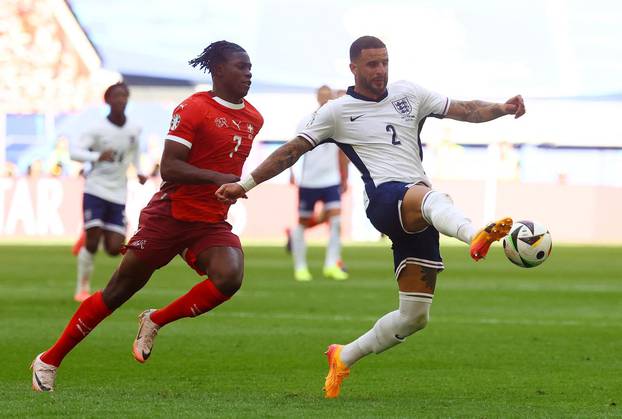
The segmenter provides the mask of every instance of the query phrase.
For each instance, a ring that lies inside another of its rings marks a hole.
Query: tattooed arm
[[[291,166],[305,153],[313,148],[310,142],[299,136],[280,147],[276,150],[257,167],[251,174],[250,182],[256,184],[261,183],[272,178]],[[251,188],[246,189],[239,183],[229,183],[221,186],[216,192],[216,196],[220,201],[228,203],[233,203],[239,198],[245,197],[245,193]],[[248,178],[242,182],[249,182]],[[250,187],[256,186],[252,184]]]
[[[305,153],[313,148],[310,142],[299,136],[294,139],[286,143],[277,149],[256,168],[251,174],[256,183],[258,184],[270,179],[290,167]]]
[[[525,114],[525,108],[522,96],[518,95],[503,103],[493,103],[476,100],[472,101],[452,101],[449,108],[446,117],[461,121],[477,123],[490,121],[505,115],[513,115],[518,118]]]

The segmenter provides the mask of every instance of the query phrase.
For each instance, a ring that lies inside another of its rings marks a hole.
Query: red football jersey
[[[253,140],[263,125],[263,116],[245,99],[242,104],[233,104],[215,96],[210,92],[201,92],[192,95],[175,108],[166,140],[178,142],[190,148],[187,162],[192,165],[204,169],[241,176],[243,165],[250,152]],[[214,194],[218,187],[214,184],[193,185],[189,184],[174,184],[164,181],[160,192],[167,194],[172,201],[172,214],[174,218],[186,221],[220,222],[226,219],[229,206],[217,200]]]

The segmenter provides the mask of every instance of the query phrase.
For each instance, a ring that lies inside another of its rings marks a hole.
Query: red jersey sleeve
[[[203,109],[200,103],[190,100],[186,100],[176,107],[173,113],[168,133],[165,139],[181,143],[191,149],[197,131],[203,119]]]

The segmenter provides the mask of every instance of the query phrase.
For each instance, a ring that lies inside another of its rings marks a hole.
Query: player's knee
[[[243,272],[238,266],[223,266],[210,269],[209,273],[209,277],[221,292],[228,295],[234,295],[241,287],[243,279]]]
[[[85,243],[85,247],[88,251],[89,253],[93,254],[93,255],[97,253],[99,245],[99,242],[97,241],[86,241]]]
[[[429,311],[431,304],[426,302],[411,301],[406,304],[402,303],[399,311],[399,315],[396,320],[396,327],[399,337],[405,337],[423,329],[427,326],[429,319]]]
[[[398,334],[403,337],[408,336],[418,331],[423,329],[427,326],[429,318],[428,313],[420,313],[415,315],[407,316],[401,314],[399,319]]]
[[[310,218],[299,218],[299,224],[303,226],[304,228],[308,228],[310,227],[312,223],[312,219]]]
[[[107,247],[106,249],[106,253],[110,256],[118,256],[121,252],[121,246],[116,246],[112,247]]]

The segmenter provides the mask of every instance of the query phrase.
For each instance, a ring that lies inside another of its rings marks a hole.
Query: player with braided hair
[[[218,64],[224,63],[227,59],[227,54],[234,53],[246,53],[244,49],[237,44],[222,40],[215,42],[206,47],[201,54],[188,62],[193,67],[199,67],[200,70],[207,71],[212,74]]]
[[[124,248],[124,257],[105,288],[95,293],[80,305],[58,340],[51,348],[37,356],[33,362],[32,386],[35,391],[53,391],[57,368],[65,356],[104,319],[145,285],[156,270],[166,265],[179,253],[196,272],[209,277],[164,308],[145,310],[139,317],[139,330],[133,345],[133,353],[136,360],[142,363],[150,356],[155,337],[162,326],[184,317],[194,317],[211,310],[232,297],[241,286],[243,277],[243,255],[239,238],[231,232],[231,226],[225,221],[230,204],[218,201],[214,194],[220,185],[239,180],[243,165],[250,152],[253,140],[263,125],[263,117],[245,98],[251,85],[251,62],[245,50],[238,45],[225,41],[219,41],[210,45],[189,64],[211,74],[214,89],[192,95],[174,109],[161,161],[162,186],[141,213],[138,230]]]

